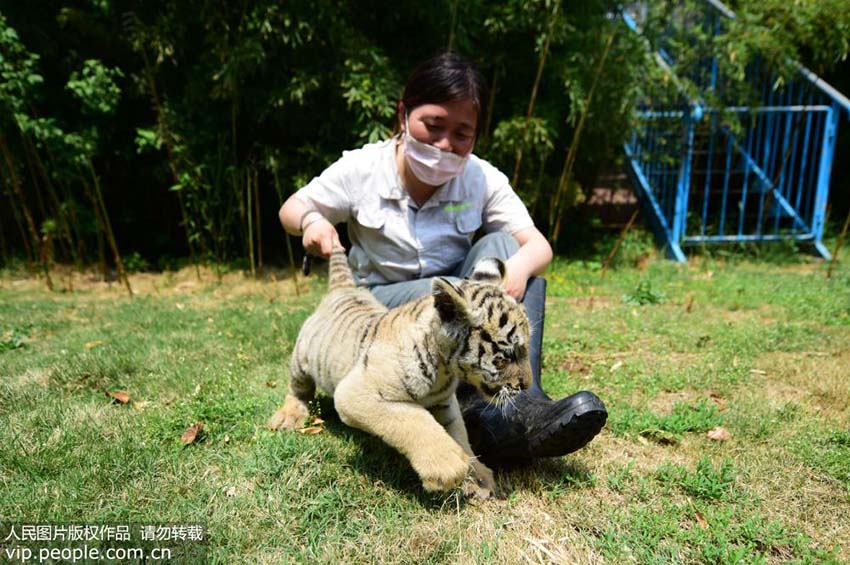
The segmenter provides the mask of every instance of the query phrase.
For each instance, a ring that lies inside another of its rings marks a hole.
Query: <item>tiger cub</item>
[[[458,378],[471,384],[496,405],[506,402],[532,382],[528,350],[530,327],[523,308],[502,289],[506,265],[496,257],[479,260],[469,280],[455,282],[435,277],[430,295],[389,310],[367,290],[354,285],[344,252],[340,247],[331,254],[329,272],[330,291],[301,328],[290,360],[290,386],[284,403],[267,424],[272,429],[300,427],[308,414],[307,403],[314,398],[316,384],[333,396],[335,407],[343,423],[376,435],[407,457],[427,491],[450,490],[462,484],[465,494],[486,498],[496,495],[493,473],[473,455],[455,394]]]

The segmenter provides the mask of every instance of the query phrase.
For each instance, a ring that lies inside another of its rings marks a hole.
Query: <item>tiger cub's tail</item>
[[[354,288],[355,286],[352,274],[348,264],[347,258],[345,251],[342,247],[335,247],[331,253],[329,265],[329,289],[332,290],[344,288]]]

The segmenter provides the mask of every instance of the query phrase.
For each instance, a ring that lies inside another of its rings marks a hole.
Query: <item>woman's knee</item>
[[[519,244],[515,238],[510,234],[501,231],[487,234],[478,239],[469,252],[466,258],[461,265],[457,275],[463,278],[469,277],[476,263],[481,259],[485,257],[496,257],[505,261],[507,260],[519,250]]]

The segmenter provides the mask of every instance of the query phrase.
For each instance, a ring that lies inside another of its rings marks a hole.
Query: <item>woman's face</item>
[[[432,104],[425,104],[417,107],[410,111],[408,119],[410,130],[410,135],[418,141],[429,144],[443,151],[448,151],[463,157],[471,152],[474,144],[477,121],[477,113],[474,105],[470,99]],[[402,107],[401,113],[402,129],[404,128],[404,112]]]

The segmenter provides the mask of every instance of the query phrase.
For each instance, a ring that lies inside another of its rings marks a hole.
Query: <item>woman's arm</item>
[[[518,300],[524,295],[528,277],[543,273],[551,261],[553,256],[551,247],[546,239],[536,227],[528,227],[512,234],[520,245],[520,249],[507,260],[507,272],[506,289],[509,294]]]
[[[313,255],[328,257],[335,246],[341,247],[338,234],[334,226],[317,211],[292,195],[288,198],[279,211],[279,217],[282,225],[286,232],[292,235],[301,235],[303,245],[307,252]]]

